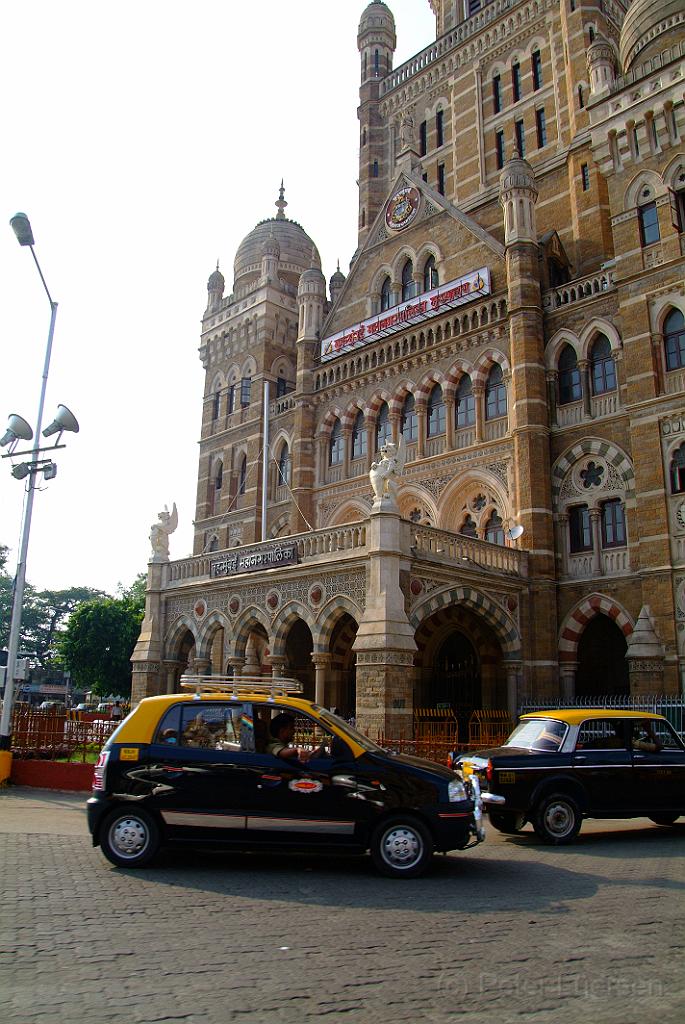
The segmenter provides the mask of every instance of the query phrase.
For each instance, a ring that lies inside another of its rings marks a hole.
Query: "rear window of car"
[[[540,718],[522,721],[514,730],[507,739],[504,745],[526,749],[555,752],[560,749],[567,730],[567,724],[553,719]]]

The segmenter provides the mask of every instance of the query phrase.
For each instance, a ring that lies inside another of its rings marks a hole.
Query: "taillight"
[[[447,756],[447,765],[448,769],[452,769],[453,768],[454,760],[454,756],[453,752],[449,752]]]
[[[488,760],[486,771],[486,777],[489,784],[492,780],[493,776],[493,768],[491,760]]]
[[[94,772],[92,786],[92,791],[103,791],[105,788],[106,766],[110,755],[110,750],[102,750],[100,754],[97,762],[94,768]]]

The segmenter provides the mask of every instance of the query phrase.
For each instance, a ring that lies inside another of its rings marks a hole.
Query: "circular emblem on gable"
[[[408,186],[397,191],[392,197],[387,205],[385,218],[387,227],[393,230],[401,230],[408,226],[413,220],[418,212],[421,196],[419,190],[413,186]]]
[[[278,592],[271,590],[267,596],[266,600],[266,604],[269,609],[273,611],[277,608],[280,602],[280,597]]]
[[[203,618],[207,611],[207,607],[205,601],[200,599],[195,602],[193,611],[196,618],[199,619]]]
[[[231,615],[236,616],[241,608],[241,601],[237,595],[232,595],[229,601],[229,605],[228,605]]]
[[[310,587],[308,597],[310,605],[315,607],[321,604],[322,600],[324,599],[325,593],[321,584],[317,582]]]
[[[678,508],[676,512],[676,518],[677,522],[681,529],[685,529],[685,503],[682,503]]]

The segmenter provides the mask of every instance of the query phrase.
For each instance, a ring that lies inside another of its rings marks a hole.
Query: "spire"
[[[278,212],[276,218],[280,220],[286,219],[284,211],[288,204],[284,197],[284,184],[282,179],[279,191],[279,199],[275,202]]]

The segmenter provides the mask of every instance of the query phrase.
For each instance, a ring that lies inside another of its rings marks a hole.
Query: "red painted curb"
[[[20,760],[12,758],[10,781],[14,784],[32,787],[83,792],[92,790],[93,764],[55,762],[44,760]]]

